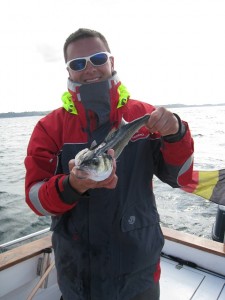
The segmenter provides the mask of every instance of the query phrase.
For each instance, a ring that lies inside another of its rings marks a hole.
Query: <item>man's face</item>
[[[111,77],[114,65],[114,57],[109,57],[107,61],[104,65],[98,66],[94,66],[89,60],[87,63],[86,68],[80,71],[74,71],[69,68],[67,68],[69,74],[69,78],[73,81],[83,84],[88,83],[92,83],[106,80]],[[68,45],[66,53],[67,53],[67,61],[69,61],[76,58],[80,58],[93,55],[93,54],[101,52],[108,52],[103,42],[99,38],[91,37],[90,38],[86,38],[73,42]]]

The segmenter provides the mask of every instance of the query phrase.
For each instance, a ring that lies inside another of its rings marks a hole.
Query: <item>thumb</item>
[[[71,159],[68,164],[69,168],[70,173],[72,169],[73,169],[75,165],[75,159]]]

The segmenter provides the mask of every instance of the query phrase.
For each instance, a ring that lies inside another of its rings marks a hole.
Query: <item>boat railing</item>
[[[5,251],[9,249],[6,249],[12,246],[17,245],[20,243],[25,242],[23,241],[34,239],[34,238],[47,233],[50,231],[50,227],[47,228],[36,232],[35,232],[19,238],[13,240],[2,244],[0,246],[0,253]]]

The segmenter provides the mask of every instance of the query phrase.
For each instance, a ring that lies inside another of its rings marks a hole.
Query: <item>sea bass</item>
[[[143,116],[128,123],[123,120],[120,126],[117,130],[112,130],[106,137],[103,142],[98,145],[92,146],[91,145],[90,149],[86,148],[80,151],[75,157],[75,167],[79,170],[85,172],[86,176],[84,177],[97,181],[101,181],[109,177],[112,171],[113,167],[113,160],[111,156],[106,152],[110,149],[113,149],[115,154],[114,156],[116,160],[117,159],[134,134],[142,127],[146,124],[151,115],[148,114]]]

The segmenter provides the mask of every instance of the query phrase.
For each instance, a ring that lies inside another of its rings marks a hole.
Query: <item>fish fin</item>
[[[97,145],[97,143],[95,139],[91,144],[90,149],[91,150],[93,150]]]
[[[129,123],[126,121],[125,120],[122,116],[121,122],[119,126],[119,128],[120,128],[125,125]]]

